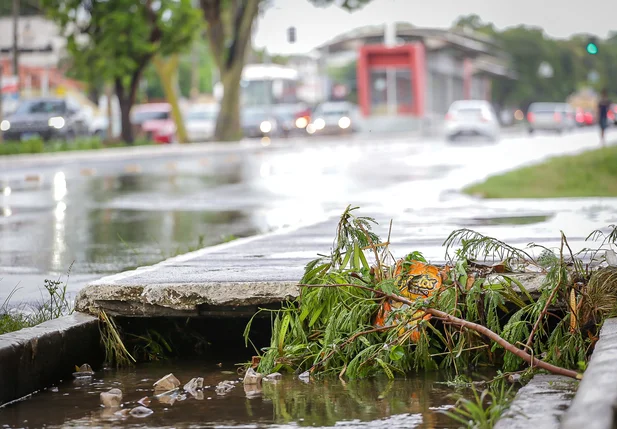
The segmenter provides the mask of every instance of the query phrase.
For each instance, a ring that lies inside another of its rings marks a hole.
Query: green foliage
[[[486,198],[554,198],[577,197],[608,197],[617,196],[617,146],[611,146],[589,151],[576,155],[555,157],[542,163],[491,177],[482,183],[470,186],[463,191],[473,195],[480,195]]]
[[[0,335],[26,328],[35,326],[46,321],[55,319],[70,314],[74,311],[72,300],[67,296],[68,281],[70,274],[70,268],[67,274],[66,281],[46,279],[43,284],[46,294],[42,302],[36,306],[33,310],[23,311],[20,307],[11,302],[18,288],[14,288],[5,300],[0,307]]]
[[[129,0],[87,1],[80,0],[42,0],[42,6],[49,17],[59,24],[67,40],[67,48],[73,61],[73,67],[80,68],[97,76],[103,76],[106,80],[129,79],[136,73],[140,73],[155,54],[167,55],[181,51],[189,45],[199,24],[199,15],[189,0],[164,0],[155,8],[152,1],[136,2]]]
[[[488,388],[479,393],[474,386],[472,389],[473,395],[471,399],[458,395],[457,403],[454,409],[444,413],[468,429],[492,429],[505,410],[508,408],[510,403],[514,396],[512,387],[506,388],[505,382],[501,381],[493,384]]]
[[[411,305],[392,309],[382,326],[376,326],[375,317],[386,299],[379,291],[394,295],[400,294],[399,286],[406,280],[404,271],[394,267],[426,260],[418,251],[411,253],[393,265],[386,264],[387,246],[379,250],[381,240],[369,229],[376,221],[356,214],[357,209],[350,206],[345,210],[338,223],[332,252],[307,264],[301,284],[301,294],[297,301],[286,304],[282,310],[271,312],[273,330],[270,345],[263,350],[258,370],[264,373],[282,370],[302,372],[308,370],[314,375],[336,375],[353,379],[384,373],[389,378],[412,371],[446,368],[459,375],[482,365],[495,365],[507,372],[519,370],[525,364],[519,357],[474,331],[443,323],[435,319],[419,320],[416,332],[405,325],[410,321],[419,319],[416,312],[426,308],[434,308],[469,322],[485,326],[514,346],[555,365],[575,369],[585,363],[604,318],[617,312],[617,269],[610,271],[584,269],[582,262],[577,259],[571,265],[562,252],[569,247],[564,235],[559,252],[544,248],[540,258],[534,259],[528,251],[466,229],[454,231],[446,241],[447,251],[460,244],[451,258],[442,290],[426,299],[418,299]],[[544,279],[540,288],[532,294],[506,270],[513,268],[524,269],[530,266],[541,271]],[[587,301],[589,293],[616,297],[600,309]],[[377,256],[370,266],[364,251]],[[580,304],[562,306],[573,297]],[[493,275],[493,267],[499,267],[500,276]],[[244,334],[248,343],[249,323]],[[495,265],[479,261],[500,261]],[[587,307],[598,310],[584,312]]]
[[[61,152],[82,150],[95,150],[107,148],[124,147],[128,145],[122,141],[108,142],[104,142],[100,139],[96,137],[80,137],[70,141],[66,140],[54,140],[45,142],[39,138],[35,138],[20,142],[7,141],[0,145],[0,156],[5,155],[31,154]],[[146,145],[150,145],[155,144],[151,141],[142,139],[134,141],[133,146]]]

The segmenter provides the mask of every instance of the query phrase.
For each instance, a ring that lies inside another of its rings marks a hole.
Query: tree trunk
[[[221,9],[221,2],[213,0],[199,0],[207,26],[208,39],[211,54],[219,70],[220,81],[223,85],[224,91],[217,120],[215,139],[219,141],[238,141],[242,135],[240,124],[240,82],[245,61],[247,48],[250,44],[252,26],[259,10],[260,0],[244,0],[240,2],[234,2],[231,8],[231,20],[227,23],[232,28],[225,29],[225,21]],[[226,38],[230,39],[228,44]]]
[[[134,138],[133,130],[131,122],[130,112],[134,104],[141,70],[137,70],[131,78],[131,79],[128,89],[123,85],[122,79],[118,78],[115,79],[115,85],[116,95],[119,101],[121,116],[121,136],[123,141],[128,144],[134,144]]]
[[[180,143],[185,143],[188,141],[186,129],[183,119],[181,110],[179,106],[178,95],[176,89],[176,80],[179,63],[179,54],[173,54],[167,61],[158,56],[154,57],[154,64],[160,79],[164,91],[165,97],[171,106],[172,112],[172,117],[176,126],[176,135]]]
[[[240,117],[240,82],[242,74],[243,64],[235,64],[231,70],[221,72],[221,79],[224,89],[223,96],[220,103],[220,108],[217,120],[215,134],[215,140],[220,141],[239,141],[242,137],[242,133]]]

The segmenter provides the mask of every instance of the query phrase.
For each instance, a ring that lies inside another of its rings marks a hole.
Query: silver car
[[[576,119],[574,109],[566,103],[558,103],[540,102],[538,103],[532,103],[529,107],[527,115],[528,131],[532,133],[538,130],[558,132],[559,133],[572,130],[576,127]]]
[[[311,135],[316,134],[345,134],[355,132],[357,128],[358,117],[357,112],[357,108],[350,102],[341,101],[339,102],[326,102],[319,105],[312,114],[311,121],[306,127],[306,132]]]

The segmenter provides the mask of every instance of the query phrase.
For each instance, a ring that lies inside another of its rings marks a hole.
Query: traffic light
[[[289,27],[287,31],[287,38],[289,43],[292,44],[296,42],[296,28],[294,27]]]
[[[587,43],[586,48],[587,53],[591,55],[597,55],[599,50],[598,47],[597,40],[594,36],[594,38],[590,38]]]

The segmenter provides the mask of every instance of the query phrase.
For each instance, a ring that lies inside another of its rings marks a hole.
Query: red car
[[[166,144],[175,142],[176,136],[176,127],[171,115],[171,105],[168,103],[150,103],[134,106],[131,112],[131,121],[134,126],[138,127],[140,133],[145,135],[149,139],[157,143]]]

